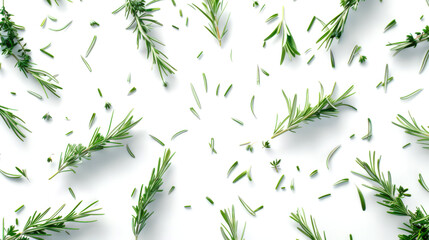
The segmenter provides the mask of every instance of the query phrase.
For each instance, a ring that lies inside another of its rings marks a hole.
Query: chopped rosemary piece
[[[91,129],[91,126],[92,128],[94,121],[95,123],[96,114],[97,113],[93,113],[90,120],[89,125],[89,129]]]
[[[198,54],[197,59],[200,59],[201,55],[202,57],[203,51],[202,51]]]
[[[267,76],[269,76],[269,73],[265,70],[262,68],[261,69],[262,73]]]
[[[200,118],[200,117],[193,107],[191,107],[190,110],[199,120]]]
[[[427,62],[429,58],[429,50],[427,50],[423,59],[420,70],[419,69],[419,73],[423,72],[424,68],[425,69]]]
[[[182,134],[186,133],[187,132],[189,131],[187,130],[182,130],[174,134],[171,138],[171,140],[175,140],[174,139]]]
[[[92,69],[89,64],[83,56],[81,56],[81,58],[85,65],[89,71],[90,72],[92,72]]]
[[[39,99],[39,100],[43,100],[43,97],[39,94],[35,92],[28,90],[27,92],[31,95]]]
[[[102,98],[103,96],[101,91],[99,87],[97,90],[98,92],[100,97]]]
[[[421,89],[418,89],[409,94],[399,98],[402,100],[406,100],[415,96],[420,93],[423,89],[424,88],[419,88]]]
[[[232,88],[233,85],[231,84],[228,88],[224,94],[224,97],[228,97],[227,96]]]
[[[218,96],[220,87],[220,83],[219,83],[216,89],[216,96]]]
[[[235,161],[229,169],[227,173],[227,177],[229,177],[229,176],[232,172],[237,166],[238,165],[238,161],[236,161],[236,163]]]
[[[429,192],[429,189],[424,180],[421,174],[422,173],[419,173],[419,177],[418,181],[420,184],[424,189],[425,190],[428,192]]]
[[[72,23],[74,21],[71,21],[64,26],[64,27],[57,29],[55,29],[49,28],[49,30],[58,32],[64,30],[69,27]]]
[[[366,140],[370,141],[372,137],[372,123],[370,118],[368,118],[368,132],[364,137],[363,135],[362,140]]]
[[[403,149],[411,145],[411,143],[408,143],[406,144],[402,147]]]
[[[360,189],[356,186],[358,193],[361,205],[362,210],[364,211],[366,210],[366,206],[365,199]]]
[[[74,199],[76,199],[75,193],[74,192],[72,188],[70,187],[68,188],[69,192]]]
[[[361,46],[357,45],[355,45],[351,53],[348,63],[348,65],[352,65],[351,64],[353,61],[356,55],[359,54],[360,50],[361,50]]]
[[[193,207],[190,205],[185,205],[184,208],[185,208],[189,209]]]
[[[397,24],[395,19],[392,20],[392,21],[388,23],[384,30],[385,33],[387,31],[396,25]]]
[[[240,180],[245,176],[247,175],[247,171],[248,170],[244,171],[237,176],[233,181],[233,183],[235,183]]]
[[[175,190],[175,186],[172,186],[169,191],[168,194],[170,194]]]
[[[332,50],[330,50],[330,59],[332,68],[335,68],[335,63],[334,56]]]
[[[48,113],[47,113],[41,118],[47,121],[50,121],[52,118],[52,116]]]
[[[90,24],[90,26],[95,27],[97,27],[101,25],[99,23],[95,21],[91,21]]]
[[[278,190],[279,187],[284,178],[284,173],[280,178],[275,188],[275,190]]]
[[[274,170],[278,173],[280,168],[281,159],[275,159],[277,160],[272,160],[274,161],[270,162],[270,164]]]
[[[307,31],[308,33],[311,29],[316,19],[316,15],[315,17],[314,15],[307,29]]]
[[[200,110],[201,108],[201,106],[198,96],[192,83],[190,84],[192,92],[192,93],[194,97],[195,101],[197,104]]]
[[[254,112],[254,104],[255,96],[252,96],[250,103],[250,108],[252,113],[255,118],[256,118],[256,116]]]
[[[307,61],[307,65],[308,65],[314,60],[315,56],[316,55],[312,55],[312,57]]]
[[[128,93],[128,96],[134,94],[135,93],[137,89],[134,87],[130,89]]]
[[[154,136],[149,134],[149,136],[159,144],[162,146],[166,146],[165,145],[161,140]]]
[[[86,58],[87,58],[91,52],[97,40],[97,36],[95,35],[94,35],[93,39],[86,53],[85,59]]]
[[[330,197],[331,195],[331,193],[330,193],[323,195],[317,198],[320,200],[323,199],[327,197]]]
[[[209,203],[213,205],[214,205],[214,201],[209,197],[207,196],[206,198]]]
[[[312,177],[313,177],[318,174],[318,170],[317,169],[313,171],[312,171],[309,176]]]
[[[327,169],[329,169],[329,164],[332,157],[341,146],[342,145],[339,145],[337,146],[333,149],[332,149],[327,158],[326,163]]]
[[[105,108],[106,110],[110,110],[111,108],[111,103],[107,102],[105,104]]]
[[[69,136],[72,134],[73,134],[73,130],[71,131],[70,131],[64,135]]]
[[[204,85],[206,93],[208,92],[208,86],[207,79],[205,73],[202,74],[203,77]]]
[[[240,125],[243,126],[244,124],[242,121],[234,118],[231,119]]]
[[[217,152],[214,147],[215,142],[214,144],[214,138],[211,138],[209,145],[211,150],[212,155],[213,153],[217,154]]]
[[[251,209],[249,205],[245,203],[243,199],[239,196],[238,195],[239,200],[247,212],[253,216],[256,216],[255,212]]]
[[[132,158],[135,158],[135,156],[133,152],[131,150],[128,144],[126,144],[126,149],[129,154]]]
[[[22,205],[14,211],[16,212],[14,213],[17,213],[24,208],[24,205]]]
[[[341,184],[348,183],[349,181],[349,179],[347,178],[343,178],[345,179],[342,179],[333,184],[335,186],[337,186]]]

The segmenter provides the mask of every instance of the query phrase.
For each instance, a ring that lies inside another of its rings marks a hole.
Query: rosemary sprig
[[[235,211],[234,206],[233,204],[231,210],[229,209],[221,210],[220,212],[226,224],[222,224],[220,228],[221,232],[222,235],[224,240],[244,240],[244,236],[246,225],[244,226],[243,231],[240,236],[238,228],[238,222],[235,217]]]
[[[425,149],[429,149],[429,131],[423,126],[419,126],[416,121],[411,115],[411,113],[409,113],[410,119],[410,121],[406,119],[406,118],[399,114],[397,116],[398,123],[394,122],[391,122],[395,125],[405,130],[405,133],[415,136],[418,138],[418,143],[423,144]]]
[[[302,208],[302,212],[298,209],[296,213],[291,213],[290,218],[294,221],[300,225],[296,228],[301,232],[307,237],[312,240],[321,240],[325,239],[326,240],[326,236],[324,231],[323,234],[323,239],[321,234],[318,229],[315,219],[310,215],[311,227],[308,225],[304,210]]]
[[[274,170],[278,173],[280,168],[281,159],[275,159],[277,160],[272,160],[274,161],[270,162],[270,164]]]
[[[228,17],[223,27],[223,30],[221,30],[220,22],[227,5],[227,2],[225,5],[223,0],[205,0],[201,3],[203,7],[201,8],[195,4],[192,4],[192,6],[199,10],[209,21],[209,25],[204,27],[210,32],[211,36],[212,35],[216,38],[220,46],[222,45],[222,40],[228,31],[228,28],[227,30],[230,14]]]
[[[112,129],[111,128],[113,117],[113,112],[110,122],[108,130],[104,137],[100,132],[100,127],[96,128],[90,141],[87,147],[81,144],[68,144],[64,153],[61,154],[57,172],[51,177],[48,179],[51,179],[60,173],[69,172],[75,173],[75,170],[72,168],[77,168],[81,164],[83,159],[90,160],[92,153],[98,151],[108,148],[119,147],[124,145],[118,141],[124,139],[131,138],[130,130],[141,121],[141,117],[138,121],[133,121],[132,111],[130,111],[124,119],[117,126]]]
[[[147,2],[144,0],[125,0],[125,3],[113,12],[114,15],[124,9],[125,9],[125,15],[126,19],[131,18],[131,22],[127,29],[134,27],[133,31],[137,33],[137,49],[140,45],[140,41],[144,41],[146,47],[147,55],[147,59],[152,54],[152,61],[154,65],[157,65],[159,74],[163,82],[164,86],[167,86],[167,82],[164,79],[164,75],[167,76],[175,73],[176,69],[172,65],[167,62],[168,58],[160,49],[159,51],[158,45],[163,45],[159,40],[150,35],[152,29],[154,25],[162,26],[162,24],[153,18],[152,14],[161,9],[157,8],[153,8],[150,6],[160,0],[155,0]]]
[[[416,31],[415,36],[412,34],[407,35],[405,41],[395,42],[393,43],[389,43],[385,46],[392,46],[391,50],[394,51],[394,55],[398,54],[400,52],[405,49],[413,47],[414,49],[420,42],[425,42],[429,40],[429,26],[427,26],[421,31],[423,32],[417,32]]]
[[[280,22],[276,27],[272,33],[267,36],[264,40],[264,43],[276,35],[282,34],[282,50],[280,62],[280,66],[283,62],[287,53],[289,60],[290,60],[300,54],[297,48],[293,37],[291,32],[286,23],[284,15],[284,6],[282,9],[282,17]]]
[[[283,90],[283,92],[288,108],[288,116],[285,117],[283,121],[279,122],[277,117],[273,135],[272,139],[279,136],[284,133],[289,132],[293,132],[297,129],[300,128],[302,123],[304,123],[325,117],[335,117],[339,113],[338,107],[343,106],[347,106],[351,108],[356,109],[352,106],[343,102],[343,101],[354,94],[352,91],[354,86],[349,87],[343,94],[336,99],[332,98],[336,85],[335,83],[331,93],[325,96],[323,87],[321,84],[321,91],[319,94],[319,98],[318,102],[315,106],[311,106],[309,100],[309,94],[307,88],[306,96],[306,100],[302,111],[297,104],[297,95],[295,95],[293,101],[287,97]]]
[[[0,116],[4,121],[9,129],[11,129],[20,140],[23,141],[23,140],[26,136],[23,131],[25,130],[31,133],[31,131],[24,126],[25,122],[20,118],[12,113],[15,109],[8,108],[0,105]]]
[[[326,50],[330,49],[332,43],[334,39],[335,38],[340,39],[341,36],[344,31],[346,22],[348,17],[348,15],[351,9],[356,10],[358,6],[358,5],[361,0],[341,0],[340,4],[343,8],[343,11],[336,16],[323,27],[322,31],[325,31],[323,35],[318,39],[316,43],[320,43],[320,47],[319,48],[325,45]]]
[[[0,46],[2,50],[2,55],[8,56],[12,56],[17,62],[15,66],[28,78],[28,74],[32,76],[38,81],[45,93],[48,98],[47,90],[57,97],[60,97],[56,91],[62,88],[56,84],[58,81],[56,77],[45,71],[40,69],[34,68],[35,64],[32,60],[29,54],[32,51],[26,47],[26,43],[23,43],[23,38],[19,36],[18,31],[24,29],[24,27],[18,25],[10,19],[13,15],[6,11],[5,7],[3,6],[0,11],[0,14],[3,16],[0,22]]]
[[[92,208],[98,201],[93,202],[83,209],[77,213],[77,208],[81,205],[82,201],[81,201],[66,215],[64,217],[59,215],[64,208],[65,204],[63,205],[49,217],[45,219],[45,217],[51,209],[49,208],[43,212],[38,213],[37,211],[31,216],[28,219],[25,225],[20,232],[15,225],[11,225],[8,229],[3,229],[3,240],[24,240],[35,239],[42,240],[46,237],[52,235],[48,232],[58,232],[72,230],[78,230],[78,228],[73,227],[69,227],[65,224],[72,223],[89,223],[97,221],[95,220],[82,220],[90,217],[99,215],[103,215],[97,212],[102,208]]]
[[[410,211],[403,201],[404,197],[408,197],[412,196],[406,192],[409,190],[401,186],[397,187],[392,181],[391,173],[387,171],[387,178],[380,169],[381,155],[377,160],[375,153],[369,152],[369,163],[362,161],[357,158],[357,163],[365,170],[366,174],[354,173],[373,183],[374,186],[364,185],[366,187],[375,191],[377,196],[383,200],[378,203],[388,208],[388,213],[393,215],[409,217],[409,223],[404,223],[405,227],[400,229],[409,235],[402,234],[398,235],[399,239],[414,239],[423,240],[429,235],[429,217],[423,208],[417,207],[415,212]]]
[[[155,194],[162,191],[161,187],[163,183],[162,177],[165,173],[171,164],[170,161],[174,155],[174,153],[171,153],[170,148],[164,151],[163,159],[159,158],[157,168],[152,170],[151,177],[147,186],[145,187],[141,186],[139,197],[138,201],[136,206],[133,206],[135,213],[132,218],[132,229],[136,240],[137,240],[139,235],[144,228],[148,219],[154,213],[149,211],[147,208],[150,203],[154,201]]]

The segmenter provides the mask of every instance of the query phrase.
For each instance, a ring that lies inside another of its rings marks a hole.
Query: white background
[[[321,34],[321,25],[316,21],[310,33],[305,30],[314,14],[326,22],[341,11],[338,0],[324,1],[259,1],[260,5],[268,4],[263,12],[253,8],[251,0],[229,1],[226,12],[232,15],[222,49],[203,26],[208,21],[187,5],[192,1],[177,1],[177,8],[168,0],[155,4],[162,9],[154,16],[165,25],[152,31],[166,46],[162,48],[178,71],[169,81],[169,87],[165,89],[143,50],[136,50],[136,35],[125,27],[129,24],[122,12],[116,15],[110,13],[123,2],[97,0],[69,3],[62,1],[61,7],[51,6],[41,0],[6,0],[5,4],[17,23],[27,27],[22,34],[38,67],[59,75],[61,100],[54,97],[40,101],[25,91],[30,90],[43,93],[33,78],[27,79],[16,69],[12,58],[1,58],[0,85],[0,105],[18,109],[17,115],[24,119],[32,131],[24,142],[19,141],[1,122],[0,127],[0,169],[13,171],[14,165],[27,169],[31,182],[0,178],[1,197],[0,214],[11,225],[18,216],[22,225],[34,211],[67,204],[66,211],[78,202],[69,195],[68,188],[72,187],[78,199],[88,203],[97,199],[104,214],[97,223],[80,225],[81,229],[68,236],[62,232],[49,239],[133,239],[131,228],[132,205],[137,201],[129,197],[133,189],[147,183],[153,168],[165,149],[150,138],[151,134],[163,140],[176,154],[164,179],[165,191],[175,184],[176,189],[170,196],[165,192],[158,194],[150,209],[155,211],[142,233],[141,239],[221,239],[219,228],[222,221],[219,210],[235,205],[240,228],[247,222],[246,239],[289,239],[304,238],[296,229],[296,225],[288,216],[299,207],[316,218],[320,229],[326,230],[328,239],[346,239],[351,232],[355,239],[395,239],[400,232],[397,228],[408,219],[389,215],[385,207],[378,205],[372,191],[361,187],[367,202],[367,210],[362,212],[355,185],[365,182],[351,174],[351,170],[360,171],[355,157],[368,161],[368,150],[374,150],[383,155],[382,170],[391,170],[395,183],[408,187],[413,196],[405,201],[412,210],[429,200],[428,194],[417,183],[419,172],[429,181],[428,152],[415,143],[415,139],[392,124],[397,114],[406,115],[409,109],[420,124],[427,124],[428,70],[419,75],[420,63],[428,46],[425,42],[394,57],[385,43],[403,40],[408,33],[423,29],[429,16],[420,21],[420,16],[429,12],[425,1],[363,1],[356,12],[352,11],[340,42],[332,45],[336,63],[335,70],[330,67],[329,53],[322,49],[317,52],[315,43]],[[338,118],[320,120],[306,125],[295,134],[288,133],[271,141],[272,149],[262,149],[260,143],[271,136],[277,114],[283,118],[287,112],[281,92],[282,88],[290,97],[297,92],[302,106],[306,88],[310,88],[311,102],[316,102],[320,81],[328,92],[336,81],[340,92],[355,84],[356,94],[348,101],[359,110],[342,109]],[[132,159],[124,148],[107,150],[93,154],[93,161],[86,161],[77,170],[77,174],[60,174],[49,182],[47,178],[55,172],[60,154],[68,143],[88,143],[95,127],[100,126],[106,131],[111,112],[104,110],[105,101],[111,102],[115,111],[114,124],[118,123],[133,107],[135,117],[143,117],[143,121],[132,130],[134,137],[127,141],[137,158]],[[280,66],[281,40],[272,40],[262,49],[263,40],[274,28],[276,24],[266,24],[265,19],[275,13],[279,13],[285,5],[286,19],[302,55]],[[356,59],[351,66],[346,65],[350,54],[356,43],[362,46],[361,53],[369,58],[363,66]],[[89,73],[79,56],[84,55],[94,35],[99,37],[88,61],[94,71]],[[386,62],[394,79],[389,85],[387,93],[374,87],[383,79]],[[255,218],[250,216],[238,202],[239,195],[253,208],[265,205]],[[244,178],[232,185],[232,178],[252,166],[253,183]],[[326,170],[325,161],[328,154],[338,144],[343,145],[332,159],[331,170]],[[373,121],[373,139],[369,142],[359,139],[367,133],[367,117]],[[261,86],[256,85],[256,68],[258,64],[270,73],[269,78],[261,73]],[[420,88],[426,89],[412,100],[403,101],[398,98]],[[189,84],[194,84],[202,105],[201,111],[196,105]],[[269,162],[281,157],[281,173],[277,173],[270,167]],[[287,190],[274,191],[276,183],[283,173]],[[48,51],[55,55],[55,59],[50,59],[37,50],[52,42]],[[248,141],[255,142],[253,155],[238,145]],[[382,29],[394,18],[399,24],[385,34]],[[331,184],[345,177],[351,178],[348,184],[334,188]],[[44,29],[39,25],[48,14],[59,19],[56,23],[48,20]],[[226,179],[226,172],[235,160],[240,163],[230,177]],[[66,30],[54,33],[47,28],[60,28],[71,20],[73,24]],[[171,135],[182,129],[189,129],[187,133],[170,142]],[[213,136],[218,154],[212,155],[208,143]],[[202,76],[203,71],[207,75],[209,92],[205,94]],[[89,119],[95,111],[97,118],[93,128],[88,130]],[[250,110],[250,99],[255,94],[255,119]],[[198,110],[202,120],[196,119],[189,110],[190,106]],[[52,122],[45,122],[41,117],[48,112],[53,116]],[[233,87],[227,99],[222,95],[232,82]],[[320,173],[312,179],[307,175],[316,168]],[[93,29],[89,24],[93,19],[102,25]],[[295,193],[288,189],[292,178],[295,182]],[[232,121],[231,117],[243,120],[244,127]],[[138,89],[134,95],[126,96],[132,86]],[[330,198],[318,200],[319,195],[333,193]],[[215,202],[214,207],[204,199],[209,195]],[[25,208],[17,215],[13,211],[23,204]],[[305,63],[314,53],[315,58],[310,66]],[[217,83],[221,84],[219,98],[215,94]],[[205,52],[199,61],[196,57],[201,50]],[[310,54],[303,54],[308,47],[314,49]],[[407,142],[413,142],[409,148],[401,149]],[[103,99],[98,96],[97,87],[103,92]],[[131,83],[126,83],[129,72],[132,77]],[[185,18],[189,16],[189,27],[185,26]],[[55,163],[45,162],[50,155]],[[183,10],[184,18],[179,17],[179,9]],[[349,139],[350,134],[357,134],[353,140]],[[184,205],[192,205],[192,209],[185,209]],[[172,28],[173,24],[179,27],[179,31]],[[295,171],[298,164],[302,172]],[[74,134],[65,136],[72,129]]]

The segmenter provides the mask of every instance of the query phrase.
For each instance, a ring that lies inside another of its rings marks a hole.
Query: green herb
[[[131,195],[131,198],[133,198],[137,189],[135,188],[134,188]]]
[[[46,24],[47,18],[45,17],[40,26],[43,28]]]
[[[257,67],[257,85],[260,85],[260,69],[258,64]]]
[[[203,78],[204,84],[204,86],[207,94],[208,91],[208,87],[207,80],[205,73],[202,74]]]
[[[73,132],[73,131],[70,131],[64,135],[69,136],[74,133]]]
[[[204,27],[210,32],[211,36],[212,35],[216,38],[219,43],[220,47],[221,46],[223,37],[225,36],[228,30],[227,27],[229,20],[230,15],[229,14],[222,31],[219,25],[220,22],[225,22],[222,20],[222,16],[225,10],[227,4],[224,5],[224,1],[222,0],[204,0],[202,3],[203,9],[194,4],[192,4],[192,6],[199,10],[209,21],[209,25]]]
[[[362,140],[366,140],[370,141],[372,137],[372,123],[370,118],[368,118],[368,132],[364,137],[363,135]]]
[[[261,69],[262,73],[267,76],[269,76],[269,73],[262,68]]]
[[[411,93],[405,96],[399,98],[402,100],[406,100],[413,97],[418,94],[424,89],[421,88],[419,89],[418,89]]]
[[[134,86],[133,88],[129,90],[128,95],[128,96],[134,94],[136,92],[136,88]]]
[[[317,198],[320,199],[318,200],[323,199],[327,197],[329,197],[332,195],[329,193],[324,195],[323,195]]]
[[[420,184],[424,189],[425,190],[428,192],[429,192],[429,188],[426,184],[421,174],[419,172],[419,177],[418,181]]]
[[[15,66],[27,77],[30,75],[34,77],[38,81],[45,93],[48,98],[46,90],[50,91],[54,96],[59,97],[57,90],[62,88],[54,83],[58,83],[58,81],[54,76],[47,72],[43,70],[34,68],[35,64],[32,60],[29,54],[31,51],[30,49],[26,48],[27,44],[23,42],[23,38],[19,36],[18,31],[24,29],[24,27],[18,25],[10,19],[12,15],[7,12],[4,6],[0,9],[0,13],[3,17],[0,22],[0,46],[2,50],[2,54],[6,56],[12,56],[17,62]]]
[[[105,104],[105,108],[106,110],[110,110],[111,108],[111,103],[107,102]]]
[[[253,216],[256,216],[255,212],[251,209],[249,205],[245,203],[245,201],[239,196],[238,195],[239,200],[247,212]]]
[[[0,173],[4,176],[8,178],[17,179],[24,177],[21,173],[19,174],[12,174],[4,171],[0,169]]]
[[[207,196],[206,198],[209,203],[213,205],[214,205],[214,201],[209,197]]]
[[[85,65],[89,71],[90,72],[92,72],[92,69],[89,64],[84,57],[81,56],[81,58]]]
[[[175,0],[171,0],[174,7],[176,7],[176,3]]]
[[[70,186],[68,189],[71,195],[75,200],[76,198],[75,194],[72,188]]]
[[[241,121],[237,119],[233,118],[231,119],[242,126],[245,124]]]
[[[336,16],[325,25],[322,30],[324,32],[320,38],[318,39],[316,43],[320,43],[320,47],[319,48],[325,45],[326,50],[330,49],[332,43],[334,39],[335,38],[340,39],[344,31],[346,22],[347,20],[350,9],[356,10],[360,1],[361,0],[342,0],[340,4],[343,8],[342,12]]]
[[[185,205],[184,208],[186,208],[190,209],[191,207],[191,205]]]
[[[227,173],[227,177],[229,177],[229,176],[233,170],[237,167],[238,163],[238,161],[236,161],[236,163],[235,161],[229,169]]]
[[[172,25],[173,28],[177,30],[179,30],[179,27],[178,27],[174,25]]]
[[[14,109],[8,108],[0,105],[0,116],[4,121],[7,127],[14,132],[14,133],[22,142],[26,136],[23,131],[27,131],[31,133],[31,131],[24,126],[25,122],[19,117],[15,115],[14,115],[12,111],[17,111]]]
[[[255,118],[256,118],[256,116],[254,112],[254,104],[255,96],[252,96],[250,103],[250,107],[251,111]]]
[[[263,148],[271,148],[269,141],[263,141],[262,144]]]
[[[127,78],[127,82],[130,83],[131,83],[131,73],[129,73]]]
[[[97,27],[101,25],[99,23],[95,21],[91,21],[90,24],[90,26],[95,27]]]
[[[162,146],[166,146],[165,145],[161,140],[154,136],[149,134],[149,136],[159,144]]]
[[[274,170],[278,173],[280,168],[281,159],[275,159],[277,160],[272,160],[274,161],[270,162],[270,164]]]
[[[282,175],[279,180],[275,188],[275,190],[279,190],[278,189],[281,183],[284,178],[284,175]]]
[[[86,53],[85,59],[86,58],[87,58],[91,52],[97,40],[97,36],[95,35],[94,35],[93,39]]]
[[[247,171],[244,171],[238,175],[233,181],[233,183],[235,183],[241,179],[245,176],[247,175]]]
[[[358,193],[361,205],[362,210],[364,211],[366,210],[366,206],[365,199],[360,189],[356,186]]]
[[[282,50],[280,62],[280,66],[282,64],[287,53],[289,60],[291,60],[298,55],[300,55],[299,51],[297,49],[296,44],[292,35],[286,23],[284,16],[284,6],[282,9],[282,16],[281,21],[276,27],[272,33],[267,36],[264,40],[265,43],[267,41],[276,35],[278,35],[282,32]]]
[[[139,193],[139,197],[137,203],[133,208],[135,213],[132,217],[132,227],[133,233],[136,239],[138,239],[138,237],[146,225],[146,223],[150,216],[152,216],[153,212],[149,212],[147,208],[149,204],[155,200],[155,194],[162,191],[161,186],[162,188],[163,183],[163,177],[165,173],[171,164],[170,161],[174,154],[175,153],[171,154],[170,148],[164,151],[163,159],[159,158],[157,168],[153,168],[150,180],[146,187],[142,185]]]
[[[294,179],[291,180],[290,188],[293,192],[295,189]]]
[[[427,62],[429,58],[429,50],[427,51],[426,52],[422,62],[421,67],[419,71],[419,73],[423,72],[424,68],[425,69]]]
[[[152,4],[159,1],[153,1],[147,2],[144,0],[136,0],[134,1],[126,0],[124,4],[114,11],[113,14],[117,13],[124,9],[125,9],[125,15],[126,19],[131,18],[131,22],[127,29],[133,28],[133,32],[137,33],[137,48],[139,49],[140,45],[140,41],[144,41],[144,46],[146,46],[147,56],[148,59],[151,54],[152,58],[152,63],[157,66],[159,74],[164,85],[166,88],[167,83],[164,79],[164,75],[167,76],[170,74],[174,74],[176,70],[174,67],[167,62],[168,58],[163,52],[158,49],[158,45],[163,45],[159,40],[150,35],[151,31],[155,25],[162,26],[162,24],[153,18],[153,13],[161,9],[159,8],[152,8]]]
[[[201,108],[201,106],[198,96],[192,83],[190,84],[192,92],[192,93],[197,104],[200,110]]]
[[[351,53],[348,63],[348,65],[352,65],[351,64],[353,61],[356,55],[360,52],[361,48],[361,46],[357,45],[355,45]]]
[[[188,26],[188,16],[186,19],[185,25]]]
[[[308,65],[314,60],[315,56],[314,54],[307,62],[307,66]]]
[[[213,153],[217,154],[217,152],[214,147],[215,142],[214,144],[214,138],[211,138],[211,140],[209,144],[211,151],[212,155]]]
[[[193,107],[191,107],[190,110],[199,120],[200,118],[200,117]]]
[[[318,174],[318,170],[317,169],[313,171],[312,171],[309,176],[312,177],[313,177]]]
[[[24,205],[20,206],[17,210],[16,208],[15,213],[17,213],[24,208]]]
[[[56,22],[57,20],[58,19],[52,16],[48,16],[48,18],[52,21]]]
[[[171,140],[175,140],[174,139],[182,134],[186,133],[187,132],[189,131],[187,130],[182,130],[176,133],[172,136]]]
[[[326,163],[327,169],[329,169],[329,163],[332,157],[341,146],[342,145],[339,145],[337,146],[333,149],[332,149],[327,158]]]
[[[407,35],[405,41],[396,42],[392,43],[389,43],[385,46],[392,46],[391,50],[395,52],[394,55],[398,54],[400,52],[405,49],[413,47],[414,49],[420,42],[425,42],[429,40],[429,26],[427,26],[421,31],[423,32],[417,32],[416,31],[415,36],[412,34]]]
[[[217,97],[219,93],[220,83],[219,83],[216,89],[216,95]]]
[[[297,171],[300,172],[300,167],[298,166],[296,166]]]
[[[99,151],[107,148],[120,147],[124,145],[118,141],[124,139],[131,138],[130,130],[141,121],[141,118],[133,122],[133,116],[131,115],[132,111],[130,111],[124,119],[115,127],[111,129],[111,125],[113,120],[113,112],[110,122],[109,127],[105,136],[100,133],[100,127],[96,128],[92,137],[87,147],[81,144],[68,144],[64,154],[61,154],[59,163],[58,170],[50,179],[56,176],[57,174],[67,172],[71,172],[75,173],[75,170],[72,168],[76,168],[85,160],[90,160],[93,152]]]
[[[14,92],[10,92],[11,95],[16,96],[16,93]],[[0,70],[1,68],[1,63],[0,65]]]
[[[408,143],[406,144],[402,147],[403,149],[411,145],[411,143]]]
[[[179,13],[180,17],[183,17],[183,13],[181,9],[180,8]]]
[[[250,144],[246,146],[246,150],[252,153],[253,153],[254,148],[253,148],[252,144]]]
[[[268,18],[267,18],[265,22],[268,23],[269,23],[278,18],[278,14],[276,13],[272,15]]]
[[[397,216],[406,216],[409,218],[409,222],[404,224],[406,227],[400,228],[405,233],[398,235],[399,239],[412,239],[419,238],[420,234],[427,232],[427,224],[429,224],[429,217],[423,208],[417,207],[415,212],[411,212],[402,200],[406,197],[412,196],[406,192],[409,190],[401,186],[397,187],[397,185],[393,184],[391,174],[388,170],[387,175],[387,179],[384,173],[380,169],[381,156],[377,160],[374,152],[369,152],[369,163],[362,161],[357,158],[356,162],[367,174],[354,173],[373,183],[374,186],[363,185],[375,191],[377,197],[381,199],[380,204],[388,208],[388,213]]]
[[[175,186],[172,186],[169,191],[168,194],[170,194],[175,190]]]
[[[126,149],[129,154],[132,158],[135,158],[135,156],[133,152],[131,150],[128,144],[126,145]]]
[[[335,63],[334,56],[332,50],[330,50],[330,59],[332,68],[335,68]]]
[[[41,118],[47,121],[50,121],[52,118],[50,114],[48,113],[47,113]]]
[[[43,97],[39,94],[35,92],[28,90],[27,92],[33,96],[39,99],[39,100],[43,100]]]
[[[44,48],[40,49],[41,52],[52,58],[54,58],[54,56],[50,53],[45,50],[46,48],[50,46],[50,44]]]
[[[244,236],[246,225],[244,225],[243,231],[241,235],[241,237],[238,231],[238,222],[235,217],[235,211],[234,206],[233,204],[231,210],[227,209],[221,210],[220,212],[226,224],[222,224],[220,229],[221,231],[222,236],[224,240],[244,240]]]
[[[367,57],[362,55],[361,57],[360,55],[359,61],[361,64],[365,63],[367,59]]]
[[[102,208],[92,208],[98,201],[93,202],[79,212],[76,212],[77,208],[81,205],[82,201],[81,201],[67,214],[64,215],[64,217],[59,215],[64,208],[65,204],[63,205],[48,218],[45,218],[51,208],[49,208],[43,212],[38,212],[36,211],[33,215],[29,217],[21,232],[13,225],[8,228],[5,235],[3,230],[3,239],[11,240],[44,239],[52,234],[48,232],[58,232],[70,230],[78,230],[78,228],[71,228],[65,224],[72,223],[89,223],[97,221],[95,220],[83,220],[89,217],[100,215],[98,212]],[[5,230],[4,226],[3,222],[3,229]]]
[[[93,113],[90,120],[89,125],[89,129],[91,129],[91,126],[92,128],[94,121],[95,123],[96,114],[97,113]]]
[[[324,237],[323,239],[318,229],[315,219],[310,215],[311,227],[308,225],[304,210],[302,208],[302,214],[299,209],[298,209],[296,213],[291,213],[290,218],[294,221],[299,224],[299,227],[297,227],[298,230],[310,239],[313,240],[321,240],[325,239],[326,240],[326,236],[324,232],[323,233]]]
[[[259,5],[258,1],[254,1],[252,5],[253,7],[257,8]]]
[[[282,91],[288,107],[288,116],[284,118],[285,119],[279,123],[277,117],[273,135],[271,138],[273,139],[289,131],[293,132],[297,129],[300,128],[302,123],[308,122],[325,117],[327,118],[337,116],[338,112],[339,112],[338,107],[343,106],[347,106],[351,108],[356,109],[354,107],[348,104],[343,103],[343,101],[354,94],[352,91],[354,86],[352,86],[336,99],[331,98],[334,92],[336,84],[335,84],[330,94],[325,96],[324,93],[323,87],[321,84],[321,91],[319,94],[319,100],[317,104],[312,107],[309,102],[308,88],[306,94],[306,101],[303,109],[301,110],[297,104],[297,95],[295,95],[293,101],[290,100],[283,91]]]
[[[64,27],[57,29],[55,29],[49,28],[49,30],[58,32],[64,30],[69,27],[72,23],[74,21],[71,21],[64,26]]]
[[[347,178],[343,178],[345,179],[342,179],[338,181],[335,183],[334,182],[334,186],[337,186],[344,183],[348,183],[349,181],[349,179]]]
[[[197,59],[200,59],[201,55],[202,57],[203,51],[202,51],[198,54]]]
[[[46,0],[49,5],[52,5],[52,1],[51,3],[52,0]],[[58,0],[54,0],[57,5],[58,6],[59,6],[58,2],[56,1]],[[71,0],[67,0],[69,2],[73,2]]]
[[[253,180],[251,176],[251,168],[250,166],[247,174],[247,176],[249,181],[253,181]]]
[[[392,21],[388,23],[384,30],[385,33],[387,31],[396,25],[397,24],[395,19],[392,20]]]
[[[307,29],[307,31],[308,33],[311,29],[316,19],[316,15],[315,17],[314,15]]]
[[[16,170],[24,177],[29,181],[29,179],[27,175],[27,173],[25,169],[20,169],[19,167],[15,167]]]
[[[231,84],[228,88],[224,94],[224,98],[225,96],[226,98],[229,93],[233,85]]]

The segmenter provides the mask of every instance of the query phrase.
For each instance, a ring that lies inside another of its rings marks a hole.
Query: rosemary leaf
[[[175,140],[174,139],[182,134],[186,133],[187,132],[189,131],[187,130],[182,130],[174,134],[171,138],[171,140]]]
[[[161,140],[154,136],[149,134],[149,136],[159,144],[162,146],[166,146],[165,145]]]
[[[327,169],[329,169],[329,164],[332,157],[341,146],[342,145],[339,145],[337,146],[333,149],[332,149],[327,158],[326,163]]]
[[[415,96],[420,93],[423,89],[421,88],[419,89],[418,89],[409,94],[399,98],[402,100],[406,100]]]

